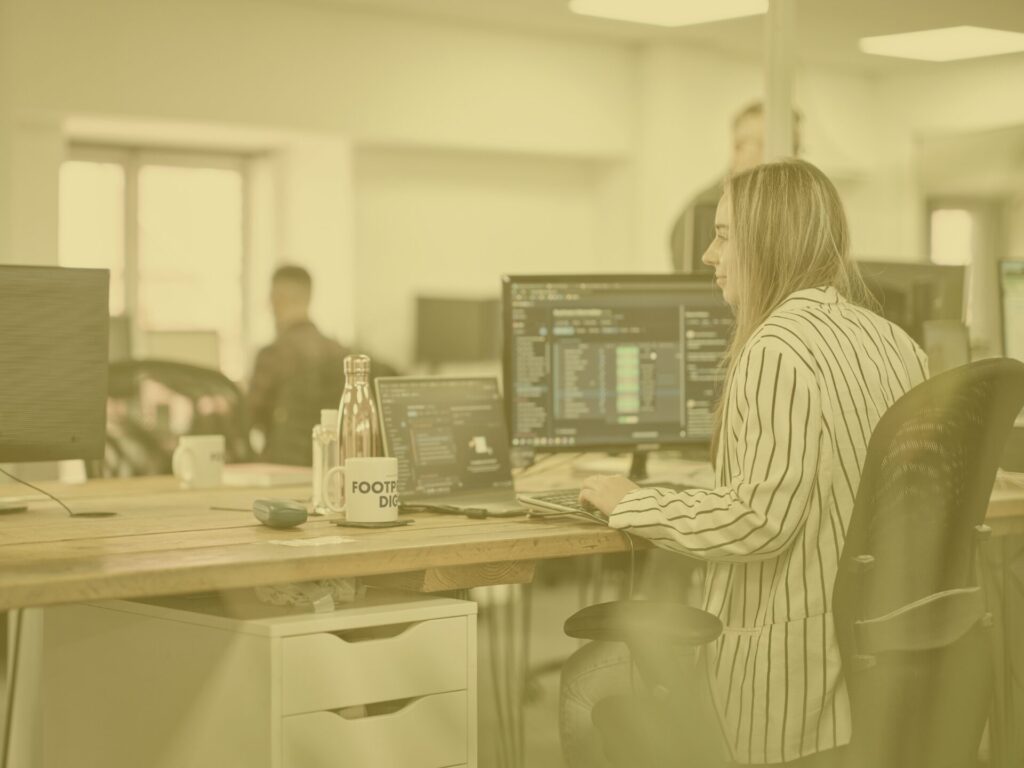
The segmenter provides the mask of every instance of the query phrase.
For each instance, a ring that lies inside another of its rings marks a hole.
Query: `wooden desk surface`
[[[259,524],[250,512],[211,510],[211,506],[250,508],[254,499],[267,496],[308,497],[309,487],[180,491],[171,477],[93,481],[82,486],[45,486],[76,511],[107,510],[118,514],[107,518],[70,518],[54,501],[32,500],[29,511],[0,515],[0,609],[114,598],[126,598],[234,588],[333,577],[366,576],[471,567],[477,572],[448,587],[529,580],[507,570],[517,564],[548,558],[625,551],[629,545],[624,535],[610,529],[566,519],[540,520],[521,518],[479,520],[430,513],[414,514],[415,524],[394,529],[370,530],[337,527],[327,518],[313,517],[298,529],[274,530]],[[313,546],[289,546],[304,541]]]
[[[47,485],[75,511],[108,510],[118,514],[107,518],[71,518],[56,504],[39,496],[26,512],[0,514],[0,610],[98,599],[127,598],[224,589],[325,578],[432,572],[455,574],[450,581],[434,583],[434,589],[529,580],[530,573],[521,567],[540,559],[626,551],[630,545],[623,533],[568,519],[539,520],[523,518],[479,520],[428,513],[418,514],[411,526],[380,530],[366,530],[336,527],[329,519],[313,517],[299,529],[275,530],[260,525],[249,511],[220,511],[210,507],[249,507],[260,496],[308,496],[308,487],[180,491],[171,477],[95,481],[79,486]],[[1017,481],[999,480],[987,518],[997,535],[1024,534],[1024,487]],[[568,484],[566,472],[529,478],[532,485]],[[303,541],[310,546],[290,546]]]

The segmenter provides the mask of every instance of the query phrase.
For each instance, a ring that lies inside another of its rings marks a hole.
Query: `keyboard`
[[[570,515],[582,518],[602,524],[607,524],[606,518],[589,504],[585,505],[579,502],[579,488],[574,488],[518,494],[518,501],[530,508],[529,516],[547,516]],[[656,487],[679,492],[689,490],[694,487],[676,483],[643,483],[640,487]]]
[[[570,515],[581,517],[591,521],[606,525],[606,519],[590,505],[584,505],[579,502],[579,488],[519,494],[518,500],[525,505],[530,508],[529,516],[547,516]]]

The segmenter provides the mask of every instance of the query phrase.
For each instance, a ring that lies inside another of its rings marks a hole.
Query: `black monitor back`
[[[109,275],[108,270],[0,265],[0,463],[101,458],[104,453],[108,356],[108,305]]]
[[[934,320],[962,320],[964,309],[965,269],[961,266],[938,265],[925,263],[858,261],[859,270],[869,290],[880,305],[882,315],[905,331],[920,344],[924,344],[924,322]]]
[[[462,363],[498,360],[501,348],[501,298],[458,298],[418,296],[416,310],[416,362],[432,364]]]

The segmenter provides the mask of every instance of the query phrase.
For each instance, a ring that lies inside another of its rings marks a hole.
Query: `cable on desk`
[[[636,561],[636,552],[635,543],[629,533],[624,529],[619,529],[629,546],[629,573],[627,599],[632,600],[634,596]]]
[[[16,482],[26,486],[46,496],[55,501],[67,512],[70,517],[83,518],[93,518],[114,516],[118,513],[111,511],[94,511],[74,512],[62,501],[52,494],[32,484],[13,475],[0,467],[0,472]]]
[[[46,496],[55,501],[65,510],[66,510],[69,516],[75,516],[75,514],[65,503],[55,496],[40,488],[32,484],[13,475],[0,467],[0,472],[16,482],[26,486]]]

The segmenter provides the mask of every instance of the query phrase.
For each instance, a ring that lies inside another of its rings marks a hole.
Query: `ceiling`
[[[861,54],[856,45],[860,37],[960,25],[972,25],[1024,32],[1024,0],[795,0],[798,38],[798,62],[806,64],[826,64],[865,71],[883,71],[895,68],[943,66]],[[763,39],[763,17],[751,17],[674,29],[581,17],[568,11],[568,0],[290,0],[294,2],[428,18],[466,24],[556,34],[578,35],[640,43],[677,40],[713,48],[735,55],[761,57]]]

